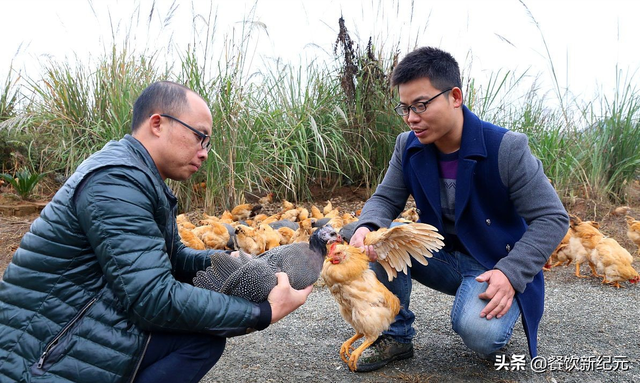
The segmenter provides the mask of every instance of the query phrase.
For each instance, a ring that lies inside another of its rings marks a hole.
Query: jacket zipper
[[[44,364],[45,360],[47,356],[51,350],[56,344],[69,330],[84,314],[97,300],[98,298],[94,296],[72,319],[58,334],[52,341],[47,344],[37,363],[37,368],[41,369]]]
[[[133,373],[132,378],[128,381],[132,383],[135,379],[145,355],[149,344],[151,339],[151,333],[147,338],[146,342],[139,360]]]

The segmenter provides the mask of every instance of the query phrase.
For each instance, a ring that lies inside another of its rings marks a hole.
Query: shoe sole
[[[379,362],[372,363],[359,366],[356,363],[356,368],[355,372],[368,372],[376,370],[381,368],[389,363],[394,361],[407,359],[413,357],[414,353],[413,347],[411,349],[403,353],[395,355],[389,359],[379,361]]]

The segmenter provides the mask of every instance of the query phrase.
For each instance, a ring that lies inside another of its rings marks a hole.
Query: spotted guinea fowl
[[[258,303],[266,300],[270,292],[277,284],[276,272],[284,272],[288,275],[291,286],[296,289],[302,289],[315,283],[319,277],[327,251],[327,244],[342,240],[333,227],[328,225],[316,230],[311,236],[308,243],[300,242],[276,247],[255,257],[240,251],[238,258],[221,251],[211,256],[211,266],[204,271],[199,271],[193,280],[195,286],[243,298]]]

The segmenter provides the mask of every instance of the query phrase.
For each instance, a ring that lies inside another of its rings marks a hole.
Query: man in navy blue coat
[[[455,297],[451,315],[452,327],[468,347],[484,358],[493,359],[509,341],[517,319],[521,317],[532,357],[537,355],[537,329],[543,313],[544,293],[543,266],[568,229],[568,216],[557,194],[544,173],[541,162],[530,153],[526,136],[481,120],[463,104],[459,66],[450,54],[436,48],[422,47],[408,54],[394,69],[391,83],[397,87],[400,103],[394,108],[411,130],[398,136],[386,176],[363,208],[358,227],[351,238],[351,245],[365,247],[372,263],[377,259],[376,251],[363,245],[363,238],[370,231],[389,226],[404,208],[410,195],[414,198],[421,222],[432,224],[445,236],[445,248],[434,255],[427,266],[415,264],[406,275],[401,273],[389,283],[381,266],[374,262],[372,266],[381,281],[400,298],[403,308],[390,328],[358,359],[357,372],[376,370],[392,361],[413,357],[414,315],[409,308],[412,280]]]

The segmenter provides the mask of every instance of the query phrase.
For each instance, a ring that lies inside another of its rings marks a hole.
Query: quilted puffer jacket
[[[23,239],[0,283],[0,382],[132,382],[149,340],[155,331],[200,332],[223,336],[239,335],[268,326],[271,316],[269,303],[258,304],[195,287],[185,282],[210,263],[208,253],[187,248],[180,242],[175,221],[177,200],[163,181],[146,149],[134,138],[128,135],[120,141],[113,141],[83,162],[45,208]]]

